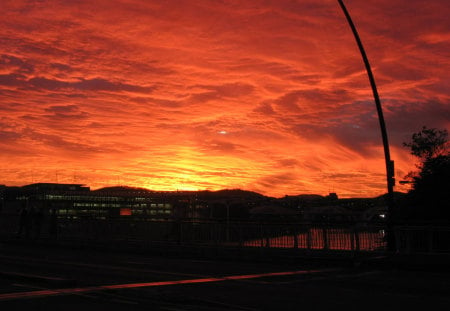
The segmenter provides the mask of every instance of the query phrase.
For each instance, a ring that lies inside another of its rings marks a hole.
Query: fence
[[[176,221],[168,219],[152,219],[131,220],[124,218],[114,218],[105,220],[97,219],[73,219],[61,218],[57,220],[57,232],[53,233],[49,230],[51,221],[46,216],[40,224],[30,222],[29,238],[49,239],[54,238],[61,240],[77,240],[87,242],[102,242],[106,243],[127,242],[143,246],[158,243],[185,245],[249,248],[297,250],[331,252],[386,252],[385,229],[383,224],[370,223],[358,224],[281,223],[229,222],[196,221],[190,220]],[[397,253],[450,253],[450,226],[394,226],[394,233]],[[0,236],[5,237],[14,237],[18,230],[19,219],[17,215],[0,214]],[[24,229],[21,236],[26,235]]]
[[[402,225],[394,227],[396,251],[397,253],[412,254],[425,254],[429,253],[440,254],[445,253],[450,255],[450,226],[423,225],[421,226],[417,225],[411,226]]]

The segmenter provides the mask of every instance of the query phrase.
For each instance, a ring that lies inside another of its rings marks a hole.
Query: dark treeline
[[[428,128],[424,126],[420,132],[413,134],[410,142],[404,143],[404,146],[410,149],[412,155],[418,158],[419,162],[417,166],[417,171],[410,172],[406,177],[412,185],[411,190],[401,200],[397,202],[397,207],[392,216],[394,221],[413,222],[422,222],[446,223],[450,222],[450,154],[448,148],[448,134],[447,130],[440,130],[433,128]]]

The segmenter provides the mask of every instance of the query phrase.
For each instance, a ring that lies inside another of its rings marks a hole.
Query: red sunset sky
[[[332,191],[343,197],[372,197],[386,192],[384,157],[377,115],[365,69],[350,29],[336,0],[272,0],[264,1],[176,0],[170,1],[118,0],[36,1],[1,0],[0,12],[0,183],[10,186],[41,182],[80,183],[96,188],[120,184],[157,190],[242,188],[273,196],[313,193],[325,195]],[[401,144],[424,126],[450,129],[450,5],[448,0],[346,0],[346,4],[360,33],[375,75],[384,111],[397,181],[415,168],[415,160]],[[407,191],[405,187],[397,184],[395,191]]]

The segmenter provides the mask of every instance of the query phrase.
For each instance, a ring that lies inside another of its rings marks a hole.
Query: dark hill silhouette
[[[198,198],[206,200],[210,199],[219,200],[233,199],[246,200],[256,200],[267,199],[271,198],[255,192],[238,189],[223,189],[225,190],[211,191],[199,191],[196,193]]]
[[[95,192],[152,192],[154,191],[144,188],[135,187],[123,186],[110,186],[112,187],[107,187],[101,188],[94,190],[91,191]]]
[[[407,194],[402,192],[394,192],[394,202],[396,202],[396,201],[404,198]],[[385,200],[386,202],[388,194],[384,194],[374,198],[374,200],[381,201]]]
[[[314,201],[323,200],[325,197],[321,195],[313,194],[299,194],[301,195],[288,196],[286,197],[292,198],[296,198],[303,201]]]
[[[251,200],[258,201],[265,200],[273,202],[283,202],[287,200],[293,200],[305,203],[316,203],[320,204],[329,201],[329,197],[316,194],[308,194],[290,195],[279,198],[276,198],[263,195],[257,192],[238,189],[223,189],[221,190],[213,191],[209,190],[193,191],[181,191],[194,195],[197,199],[204,200],[246,200],[250,201]],[[125,186],[113,186],[96,189],[91,191],[99,193],[103,192],[130,193],[142,192],[147,193],[159,192],[161,191],[156,191],[145,188]],[[352,198],[338,199],[339,202],[352,201],[369,201],[376,202],[379,204],[383,204],[386,200],[387,193],[377,197],[369,198]],[[395,200],[401,200],[406,194],[401,192],[394,192]],[[179,191],[166,191],[169,193],[178,193]]]

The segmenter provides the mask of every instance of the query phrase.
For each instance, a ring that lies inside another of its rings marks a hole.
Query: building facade
[[[191,192],[170,192],[152,191],[144,189],[123,187],[111,187],[92,191],[89,187],[79,184],[67,184],[37,183],[19,187],[2,187],[0,195],[3,213],[20,213],[21,209],[36,210],[45,213],[56,212],[59,218],[79,219],[80,218],[105,219],[121,217],[126,218],[153,219],[183,218],[188,216],[190,207],[195,198]]]

